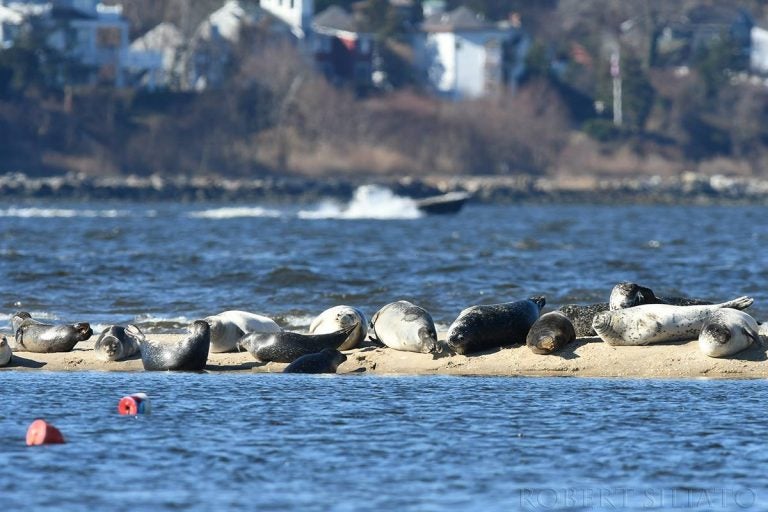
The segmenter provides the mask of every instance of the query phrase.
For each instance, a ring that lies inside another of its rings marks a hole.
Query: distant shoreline
[[[377,184],[388,187],[397,195],[418,198],[456,191],[471,193],[470,201],[479,203],[638,204],[682,204],[701,205],[724,204],[768,204],[768,179],[703,175],[690,173],[670,178],[649,177],[617,178],[573,177],[553,178],[525,176],[480,176],[404,178],[371,177],[341,178],[307,178],[294,176],[241,179],[210,177],[182,177],[170,178],[158,176],[96,177],[73,175],[39,178],[17,173],[0,175],[0,197],[3,201],[46,199],[78,201],[111,200],[119,201],[232,202],[309,202],[325,199],[349,200],[358,186],[365,184]]]

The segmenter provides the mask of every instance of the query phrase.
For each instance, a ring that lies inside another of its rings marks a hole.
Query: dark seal
[[[604,311],[609,311],[609,303],[597,303],[587,305],[569,304],[562,306],[557,310],[565,315],[571,322],[575,330],[577,337],[594,337],[598,335],[593,328],[592,323],[595,316]]]
[[[306,373],[311,374],[336,373],[338,366],[347,360],[347,356],[335,349],[330,348],[326,348],[317,353],[305,355],[300,357],[288,365],[283,371],[285,373]]]
[[[359,325],[355,324],[344,329],[326,334],[302,334],[289,331],[283,331],[276,333],[262,333],[256,332],[250,333],[240,339],[239,344],[256,359],[263,362],[272,362],[291,363],[302,356],[317,353],[326,348],[338,349]]]
[[[543,315],[537,320],[530,329],[526,338],[526,344],[535,354],[550,354],[560,349],[569,343],[573,342],[576,338],[576,333],[573,325],[569,319],[561,312],[557,311],[552,311]]]
[[[524,344],[528,333],[531,327],[539,317],[546,300],[542,295],[528,299],[514,302],[489,305],[476,305],[463,310],[449,328],[446,341],[449,348],[457,354],[469,354],[507,345]]]
[[[175,343],[159,343],[144,339],[140,339],[140,351],[144,369],[148,371],[201,371],[206,367],[210,343],[210,327],[208,323],[202,320],[196,320],[189,327],[189,333],[187,337]]]
[[[126,327],[118,325],[113,325],[104,329],[97,340],[94,347],[97,357],[105,361],[120,361],[131,357],[139,352],[140,341],[144,339],[144,335],[136,325],[130,325]]]
[[[12,324],[15,329],[15,344],[13,351],[41,353],[70,352],[78,342],[89,339],[93,333],[89,323],[85,322],[80,323],[55,325],[40,322],[31,318],[28,312],[18,312],[12,319]]]

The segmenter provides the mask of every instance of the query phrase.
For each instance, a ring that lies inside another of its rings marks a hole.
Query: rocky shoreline
[[[160,176],[94,177],[78,174],[49,177],[32,177],[18,173],[0,174],[0,198],[7,200],[32,199],[91,200],[168,201],[196,202],[209,201],[314,201],[321,198],[349,199],[357,187],[364,184],[377,184],[389,187],[398,195],[416,198],[456,191],[471,193],[472,201],[486,203],[533,202],[538,203],[653,204],[768,204],[768,179],[687,173],[671,178],[651,177],[617,178],[581,177],[546,178],[523,175],[399,178],[364,177],[358,178],[307,178],[291,176],[250,179],[229,179],[213,177],[166,177]]]

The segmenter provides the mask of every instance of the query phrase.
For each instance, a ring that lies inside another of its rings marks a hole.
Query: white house
[[[751,30],[750,66],[751,71],[763,75],[768,74],[768,30],[755,26]]]
[[[178,69],[181,49],[184,43],[183,33],[173,24],[168,22],[163,22],[132,42],[125,58],[126,65],[138,79],[142,86],[152,89],[171,86],[178,77]]]
[[[314,0],[260,0],[260,7],[284,22],[290,27],[291,31],[297,38],[302,39],[307,38],[311,30],[312,19],[314,15]]]
[[[425,19],[414,44],[417,68],[421,71],[426,81],[438,94],[453,99],[476,98],[497,92],[506,87],[513,87],[522,73],[524,59],[530,44],[530,38],[521,30],[519,20],[514,18],[509,22],[492,23],[465,7],[459,7],[451,12],[436,12]]]

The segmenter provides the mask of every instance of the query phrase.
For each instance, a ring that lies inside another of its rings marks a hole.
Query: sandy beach
[[[525,346],[504,348],[477,355],[467,356],[458,355],[434,359],[431,355],[406,352],[371,346],[366,346],[345,352],[348,360],[338,368],[338,373],[394,375],[478,375],[501,376],[569,376],[637,378],[768,378],[768,360],[765,347],[753,346],[731,358],[725,359],[710,358],[700,353],[696,341],[638,347],[613,347],[596,338],[581,338],[555,355],[536,355]],[[97,335],[89,340],[78,344],[73,351],[66,353],[43,354],[26,352],[15,352],[11,363],[0,370],[45,371],[144,371],[140,357],[118,362],[104,362],[97,359],[93,348]],[[213,373],[281,372],[287,364],[258,362],[247,352],[235,353],[210,353],[206,370]],[[152,340],[170,342],[182,338],[182,334],[155,334],[147,336]]]

